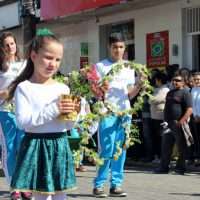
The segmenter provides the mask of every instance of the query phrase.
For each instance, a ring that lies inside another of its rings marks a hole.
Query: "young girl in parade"
[[[5,176],[9,185],[10,183],[11,177],[13,173],[16,162],[16,155],[18,151],[21,140],[23,136],[23,131],[17,128],[15,116],[10,110],[11,106],[5,103],[5,99],[8,94],[8,87],[11,82],[21,73],[25,66],[24,61],[20,58],[15,36],[10,32],[3,32],[0,37],[0,141],[2,148],[2,165]],[[20,195],[26,199],[30,199],[32,194],[26,192],[21,194],[18,192],[14,192],[10,195],[12,199],[19,199]]]
[[[27,60],[27,64],[24,71],[20,75],[10,86],[10,91],[8,100],[14,96],[15,102],[15,112],[18,125],[26,131],[20,147],[19,154],[14,174],[13,173],[11,184],[11,190],[24,191],[29,191],[33,193],[35,200],[66,200],[66,191],[75,187],[75,180],[74,165],[71,152],[68,143],[66,131],[72,128],[74,123],[73,121],[68,121],[60,120],[59,117],[62,114],[67,114],[76,110],[78,105],[75,104],[72,100],[60,98],[64,94],[69,94],[69,88],[65,84],[59,83],[52,78],[59,68],[63,55],[63,46],[53,33],[46,29],[40,29],[30,45],[29,54]]]

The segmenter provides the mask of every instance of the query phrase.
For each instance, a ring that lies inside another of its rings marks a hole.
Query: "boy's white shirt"
[[[136,84],[135,83],[135,72],[133,69],[127,68],[123,68],[119,73],[115,74],[111,81],[109,83],[109,89],[105,95],[105,102],[109,102],[110,103],[115,107],[117,106],[118,109],[121,110],[129,109],[130,107],[130,102],[128,96],[128,86]],[[105,59],[96,64],[96,68],[100,78],[103,78],[106,74],[110,73],[109,72],[112,68],[114,63],[110,60],[109,59]],[[124,63],[128,61],[123,61]]]

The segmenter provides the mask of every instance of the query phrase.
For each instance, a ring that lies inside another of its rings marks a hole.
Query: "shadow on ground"
[[[192,194],[188,193],[168,193],[171,195],[176,195],[189,196],[200,196],[200,193],[190,193]]]

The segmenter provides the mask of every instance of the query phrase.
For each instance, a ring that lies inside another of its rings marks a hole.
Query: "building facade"
[[[178,64],[182,67],[186,67],[192,70],[196,70],[200,71],[200,0],[171,0],[167,1],[157,0],[136,0],[134,1],[128,1],[121,4],[79,13],[74,15],[58,17],[48,20],[41,19],[37,26],[49,28],[60,36],[63,42],[65,50],[64,59],[62,65],[61,72],[65,73],[69,72],[73,69],[77,69],[85,63],[96,63],[98,60],[108,56],[107,46],[108,36],[112,33],[122,32],[126,39],[127,49],[125,57],[131,60],[144,64],[148,64],[153,67],[164,66],[167,64]],[[16,34],[21,45],[22,43],[22,25],[12,29]]]

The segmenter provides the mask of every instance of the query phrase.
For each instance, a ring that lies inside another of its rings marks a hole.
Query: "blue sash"
[[[19,150],[20,143],[24,135],[24,133],[23,131],[18,129],[16,123],[15,115],[13,113],[7,112],[0,112],[0,142],[2,146],[2,164],[5,176],[8,182],[9,183],[10,183],[11,177],[14,171],[15,166],[16,162],[17,154],[18,148]]]

